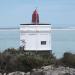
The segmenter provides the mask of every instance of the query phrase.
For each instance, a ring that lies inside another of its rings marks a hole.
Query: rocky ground
[[[67,67],[63,67],[61,66],[57,68],[56,68],[51,65],[50,66],[46,66],[41,68],[42,69],[34,69],[30,72],[25,73],[23,72],[18,71],[7,74],[9,75],[75,75],[75,69]],[[6,74],[7,73],[3,74],[6,75]],[[1,73],[0,75],[2,75]]]

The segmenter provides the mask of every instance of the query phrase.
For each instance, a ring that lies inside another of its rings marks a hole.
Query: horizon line
[[[51,30],[75,30],[75,28],[51,28]],[[20,27],[14,27],[10,28],[12,27],[5,28],[1,27],[3,28],[0,28],[0,30],[11,30],[15,29],[13,30],[20,29]]]

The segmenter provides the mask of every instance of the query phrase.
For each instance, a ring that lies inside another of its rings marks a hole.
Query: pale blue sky
[[[40,15],[40,22],[43,23],[50,23],[54,26],[63,26],[61,25],[66,26],[75,26],[75,0],[0,0],[0,27],[19,27],[19,24],[22,23],[31,23],[31,19],[32,13],[37,7],[37,9]]]

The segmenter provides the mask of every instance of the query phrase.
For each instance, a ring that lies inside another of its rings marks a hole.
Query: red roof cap
[[[39,23],[39,15],[37,11],[38,10],[35,10],[32,15],[32,23],[37,24]]]

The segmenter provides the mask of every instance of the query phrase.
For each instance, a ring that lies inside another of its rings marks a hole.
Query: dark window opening
[[[46,41],[41,41],[41,45],[46,45]]]

